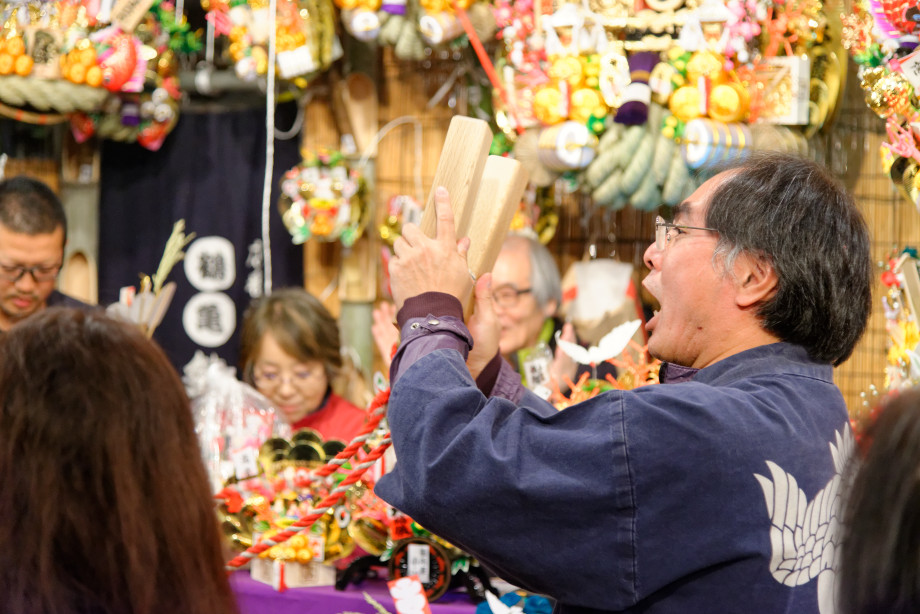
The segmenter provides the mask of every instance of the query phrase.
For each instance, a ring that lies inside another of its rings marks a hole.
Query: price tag
[[[417,576],[419,580],[423,585],[430,582],[430,547],[426,544],[409,543],[407,547],[407,576]]]
[[[308,541],[310,548],[314,554],[314,561],[324,562],[325,558],[325,535],[316,533],[311,533],[308,537]],[[320,525],[314,525],[315,527]]]
[[[544,343],[540,343],[533,347],[520,350],[518,354],[523,376],[523,382],[526,387],[533,391],[544,388],[548,391],[551,378],[550,369],[553,358],[548,346]]]
[[[313,57],[309,47],[305,46],[301,46],[293,50],[281,52],[276,55],[279,76],[284,79],[288,79],[314,71],[319,67]]]
[[[243,480],[258,475],[259,471],[258,460],[258,451],[252,447],[245,447],[231,452],[231,458],[237,480]]]
[[[920,89],[920,50],[916,50],[905,56],[899,59],[899,62],[903,76],[914,87],[915,91]]]

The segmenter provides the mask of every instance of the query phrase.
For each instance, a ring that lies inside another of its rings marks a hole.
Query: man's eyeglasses
[[[718,232],[716,229],[675,224],[666,221],[661,217],[657,215],[655,223],[655,240],[656,248],[660,251],[664,251],[671,240],[671,229],[680,230],[684,230],[688,229],[697,230],[701,230],[713,232]]]
[[[511,286],[503,286],[492,291],[492,299],[495,305],[505,309],[514,307],[519,301],[521,295],[532,292],[532,288],[518,289]]]
[[[26,273],[30,274],[36,283],[51,281],[55,279],[60,271],[62,264],[58,264],[49,266],[45,265],[39,265],[28,267],[17,265],[8,265],[0,264],[0,278],[8,282],[14,283],[19,281]]]

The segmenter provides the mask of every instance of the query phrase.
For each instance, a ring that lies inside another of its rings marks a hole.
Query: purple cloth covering
[[[363,614],[376,614],[375,610],[365,599],[363,593],[367,593],[390,612],[396,613],[395,607],[384,580],[378,579],[367,579],[358,586],[350,585],[343,591],[338,591],[332,586],[288,589],[280,593],[271,586],[252,579],[248,571],[236,571],[230,575],[230,582],[237,599],[241,614],[339,614],[343,612],[353,612]],[[449,591],[438,600],[430,605],[432,614],[474,614],[476,607],[465,593]]]

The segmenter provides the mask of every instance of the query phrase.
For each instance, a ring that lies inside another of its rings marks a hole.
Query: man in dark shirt
[[[91,307],[56,290],[55,283],[62,266],[67,229],[67,221],[61,202],[53,191],[41,181],[25,176],[16,176],[0,182],[0,331],[5,331],[18,322],[50,306]]]

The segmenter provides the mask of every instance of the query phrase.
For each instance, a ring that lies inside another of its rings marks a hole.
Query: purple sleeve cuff
[[[499,369],[493,386],[490,392],[490,396],[504,398],[509,400],[516,404],[520,404],[525,392],[529,392],[522,384],[520,375],[506,360],[502,359],[499,362]]]
[[[442,349],[457,350],[465,361],[473,342],[462,318],[462,306],[459,300],[448,294],[437,292],[427,292],[406,300],[397,314],[397,320],[401,333],[401,341],[390,367],[390,382],[392,386],[411,365],[428,354]]]
[[[485,366],[476,379],[476,384],[480,391],[487,397],[489,397],[497,379],[500,371],[502,359],[500,353],[496,352],[495,356],[491,359],[489,363]]]
[[[449,294],[438,292],[426,292],[407,299],[397,314],[397,325],[401,330],[411,318],[422,318],[430,314],[438,316],[449,316],[463,319],[463,307],[457,298]]]

